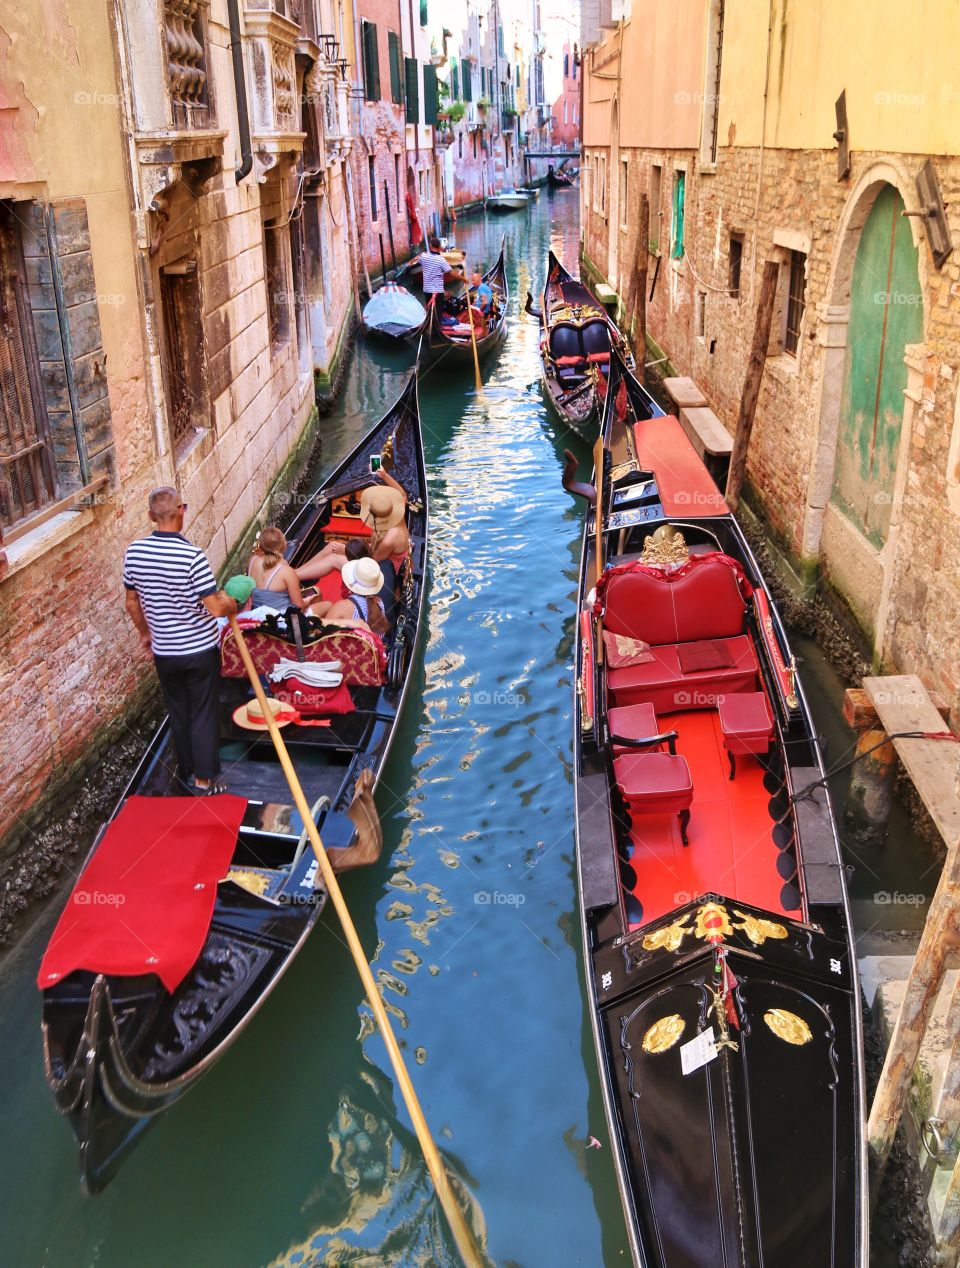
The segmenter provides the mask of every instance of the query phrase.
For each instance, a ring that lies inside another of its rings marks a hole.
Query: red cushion
[[[349,713],[355,711],[355,705],[346,683],[342,682],[336,687],[318,688],[295,678],[285,678],[274,689],[273,693],[276,698],[287,704],[304,716],[329,716]]]
[[[610,361],[610,354],[608,350],[603,352],[589,353],[588,358],[591,363],[605,363]]]
[[[581,356],[563,356],[555,359],[555,364],[562,367],[582,365],[585,359]]]
[[[608,726],[610,734],[633,739],[650,738],[658,734],[658,725],[654,708],[651,704],[642,703],[609,709],[607,716]],[[637,751],[614,743],[613,750],[615,756]]]
[[[364,537],[372,535],[372,528],[358,517],[333,515],[324,527],[324,534],[332,536],[353,536]]]
[[[674,644],[714,638],[729,638],[743,633],[746,605],[733,568],[716,558],[704,557],[673,581],[646,571],[625,570],[609,577],[604,594],[604,627],[612,632],[642,639],[652,644]]]
[[[658,753],[626,754],[614,760],[614,774],[621,791],[631,808],[647,813],[678,813],[691,805],[693,794],[693,781],[684,756]]]
[[[766,751],[773,733],[773,720],[765,695],[761,692],[724,694],[718,701],[718,710],[725,747],[733,753],[754,753]]]
[[[742,635],[724,641],[724,646],[729,650],[733,664],[731,668],[710,670],[685,675],[681,674],[677,645],[655,646],[651,648],[654,659],[650,662],[607,672],[607,687],[614,704],[620,706],[646,702],[653,705],[658,715],[694,709],[715,708],[720,695],[755,691],[758,668],[756,657],[749,636]]]

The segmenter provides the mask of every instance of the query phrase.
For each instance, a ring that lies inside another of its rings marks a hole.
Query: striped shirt
[[[419,256],[422,272],[422,289],[426,295],[443,294],[444,290],[444,278],[446,274],[452,271],[449,263],[442,255],[432,252],[426,252]]]
[[[177,533],[155,530],[150,536],[136,541],[128,547],[124,558],[123,582],[126,589],[136,591],[151,635],[151,648],[155,656],[185,656],[216,647],[219,641],[217,622],[202,603],[202,599],[217,592],[217,584],[203,551]]]

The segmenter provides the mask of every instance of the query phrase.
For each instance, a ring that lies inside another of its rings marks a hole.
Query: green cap
[[[249,600],[255,587],[254,579],[246,575],[235,575],[228,580],[224,587],[226,593],[236,600],[238,604],[244,604]]]

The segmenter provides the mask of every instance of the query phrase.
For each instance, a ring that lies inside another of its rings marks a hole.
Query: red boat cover
[[[39,989],[46,989],[77,969],[128,977],[154,972],[172,993],[198,958],[211,923],[218,884],[228,870],[247,803],[242,796],[222,795],[211,797],[130,797],[123,805],[74,888],[46,949],[38,976]]]
[[[641,468],[654,472],[662,505],[667,515],[694,517],[729,514],[729,508],[698,454],[677,419],[671,416],[660,416],[638,422],[633,426],[638,459]]]

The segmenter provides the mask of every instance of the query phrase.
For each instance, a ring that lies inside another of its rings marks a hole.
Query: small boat
[[[647,415],[647,398],[614,349],[594,477],[583,542],[577,623],[574,770],[578,878],[589,1008],[610,1138],[636,1268],[684,1268],[705,1264],[865,1268],[869,1259],[864,1076],[857,963],[844,869],[815,730],[781,621],[746,538],[676,418]]]
[[[518,187],[516,192],[524,195],[531,201],[535,201],[539,198],[540,192],[539,187],[526,186],[524,187]]]
[[[161,725],[108,824],[100,831],[42,961],[38,982],[43,994],[42,1037],[46,1078],[61,1113],[69,1119],[78,1142],[82,1185],[92,1194],[107,1185],[128,1151],[156,1117],[176,1103],[235,1043],[299,952],[320,917],[328,896],[266,728],[256,731],[249,686],[232,632],[226,631],[221,650],[221,752],[228,794],[208,797],[181,797],[168,721]],[[339,662],[342,679],[327,717],[308,718],[299,686],[282,733],[336,871],[375,861],[383,841],[372,797],[411,686],[413,657],[422,621],[428,546],[427,492],[415,370],[396,403],[300,510],[288,531],[290,563],[304,563],[327,541],[368,533],[358,500],[382,464],[406,491],[411,550],[396,566],[397,594],[390,631],[382,641],[367,630],[325,627],[293,608],[244,635],[255,666],[264,675],[285,659],[303,665],[306,682],[316,662]],[[124,928],[98,918],[121,905]],[[77,915],[85,918],[83,944],[77,943]],[[176,861],[186,858],[200,862],[179,872]],[[310,1006],[323,1008],[322,989]]]
[[[395,341],[409,339],[420,332],[426,319],[426,309],[407,289],[395,282],[388,281],[369,299],[362,311],[363,326],[369,332]]]
[[[547,183],[550,188],[557,189],[570,189],[574,187],[574,181],[572,176],[551,164],[548,166],[547,177]]]
[[[447,315],[458,304],[461,320],[454,326],[441,325],[441,317],[434,303],[429,305],[426,350],[432,360],[460,364],[473,361],[473,342],[468,323],[463,319],[466,315],[466,296],[462,295],[457,299],[448,299],[445,306]],[[482,357],[501,341],[505,334],[509,291],[505,265],[505,237],[495,265],[482,276],[490,286],[494,297],[493,313],[486,326],[476,333],[476,347],[478,357]]]
[[[631,370],[635,363],[621,333],[600,302],[583,282],[571,276],[551,251],[548,255],[547,271],[540,311],[536,310],[528,293],[526,310],[541,320],[540,353],[542,379],[548,400],[562,420],[587,439],[594,439],[600,402],[603,398],[612,349],[616,349]]]
[[[517,191],[506,191],[499,194],[488,196],[485,205],[488,210],[496,212],[507,212],[520,210],[528,206],[531,200],[528,195]]]

